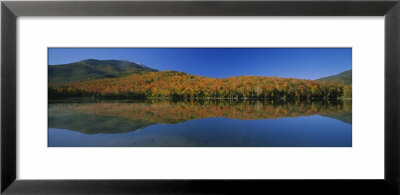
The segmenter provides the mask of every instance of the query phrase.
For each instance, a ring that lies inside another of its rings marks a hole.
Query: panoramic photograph
[[[352,147],[352,48],[48,48],[48,147]]]

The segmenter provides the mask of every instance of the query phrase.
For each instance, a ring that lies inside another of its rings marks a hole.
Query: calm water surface
[[[66,101],[49,101],[49,117],[48,146],[53,147],[88,147],[92,146],[103,147],[113,146],[118,147],[178,147],[187,146],[210,147],[352,147],[352,125],[351,100],[345,100],[325,102],[297,101],[293,102],[251,101],[147,101],[114,101],[64,100]]]

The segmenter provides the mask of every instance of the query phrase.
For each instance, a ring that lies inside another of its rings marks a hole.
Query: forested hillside
[[[54,65],[48,66],[48,73],[49,83],[64,83],[69,82],[84,81],[93,79],[110,78],[114,78],[137,74],[158,71],[149,67],[136,63],[127,61],[117,60],[103,60],[89,59],[78,62],[68,64],[60,65]]]
[[[352,84],[352,70],[348,70],[348,71],[343,72],[339,74],[322,78],[318,79],[318,81],[335,82],[337,83]]]
[[[49,99],[72,97],[120,98],[136,99],[155,98],[174,98],[178,99],[185,98],[194,98],[217,99],[221,98],[232,99],[261,98],[270,99],[326,99],[351,98],[352,94],[352,86],[342,83],[338,83],[288,78],[267,77],[259,76],[246,76],[223,78],[220,79],[216,78],[197,76],[175,71],[168,71],[150,72],[132,75],[119,78],[98,79],[78,82],[60,83],[49,83]]]

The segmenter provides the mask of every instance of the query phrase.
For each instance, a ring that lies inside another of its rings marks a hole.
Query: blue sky
[[[49,65],[65,64],[80,61],[86,59],[92,59],[107,60],[111,59],[138,62],[152,68],[163,71],[166,70],[173,70],[185,72],[190,74],[220,78],[245,75],[266,76],[274,76],[292,78],[311,79],[315,79],[340,73],[344,71],[352,69],[352,48],[49,48],[48,53],[49,61]]]

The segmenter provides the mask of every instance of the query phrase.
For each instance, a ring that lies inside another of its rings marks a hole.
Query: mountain
[[[146,72],[154,72],[158,70],[156,70],[140,64],[132,62],[120,60],[104,60],[89,59],[85,60],[68,64],[58,65],[48,65],[48,73],[49,83],[62,83],[76,81],[82,81],[95,79],[108,78],[114,78],[121,77],[134,74],[138,74]]]
[[[348,70],[348,71],[343,72],[339,74],[330,76],[317,79],[317,81],[321,81],[332,82],[348,84],[352,84],[352,70]]]

